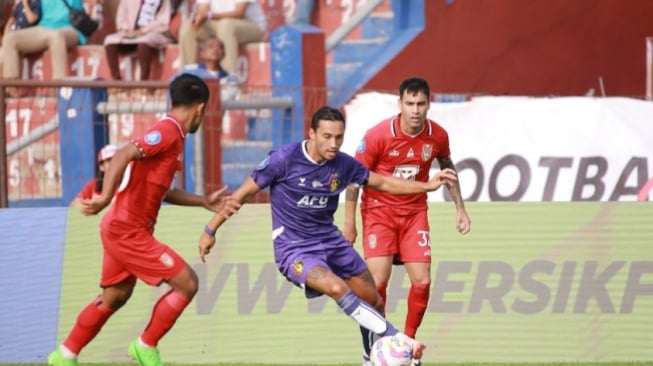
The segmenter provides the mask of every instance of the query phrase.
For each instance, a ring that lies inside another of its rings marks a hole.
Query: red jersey
[[[169,115],[157,122],[147,130],[143,136],[130,142],[141,151],[142,159],[133,161],[127,167],[112,206],[102,220],[103,231],[118,227],[122,230],[129,229],[145,229],[152,233],[160,207],[165,194],[171,187],[176,171],[180,170],[186,132],[184,126],[173,116]]]
[[[93,198],[98,197],[100,196],[102,192],[98,192],[94,190],[97,184],[97,179],[99,178],[92,178],[81,190],[77,195],[76,198],[81,199],[89,199]]]
[[[450,157],[449,141],[447,132],[434,121],[427,119],[425,123],[425,128],[416,136],[405,135],[400,128],[400,114],[381,122],[367,131],[355,154],[356,159],[372,171],[381,175],[426,182],[429,178],[429,173],[433,160],[437,158],[444,159]],[[364,186],[362,196],[361,209],[375,205],[401,207],[408,208],[426,206],[427,198],[427,193],[411,195],[397,195],[379,192]]]

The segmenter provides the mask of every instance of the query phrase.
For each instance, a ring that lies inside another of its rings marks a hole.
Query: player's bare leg
[[[330,297],[335,300],[340,308],[350,317],[360,325],[368,329],[381,336],[390,335],[397,333],[397,329],[390,323],[371,305],[360,299],[348,285],[346,281],[336,275],[329,269],[319,265],[311,268],[306,279],[306,285]],[[372,287],[368,285],[369,289],[374,292]]]
[[[384,301],[376,289],[376,286],[372,275],[368,269],[366,271],[357,276],[352,277],[346,280],[345,281],[355,294],[361,299],[374,307],[379,313],[384,314]]]

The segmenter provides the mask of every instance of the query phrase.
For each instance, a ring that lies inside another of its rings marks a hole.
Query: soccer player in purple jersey
[[[361,326],[381,336],[399,334],[409,340],[413,346],[413,358],[421,359],[425,345],[401,333],[382,316],[383,301],[377,290],[373,279],[363,259],[341,233],[334,223],[334,215],[337,208],[340,194],[349,184],[369,187],[379,191],[395,194],[413,194],[437,190],[443,185],[452,185],[456,180],[456,173],[450,169],[443,170],[428,182],[408,181],[393,177],[376,174],[365,167],[352,157],[339,151],[344,139],[345,123],[344,116],[336,109],[322,106],[313,116],[309,133],[309,140],[293,143],[272,151],[268,155],[237,190],[228,198],[236,201],[233,206],[246,203],[249,198],[264,188],[269,187],[271,204],[275,261],[280,272],[290,281],[304,290],[307,298],[316,297],[324,294],[334,299],[342,310]],[[203,262],[215,243],[215,232],[234,212],[225,209],[217,212],[204,229],[199,242],[200,256]]]

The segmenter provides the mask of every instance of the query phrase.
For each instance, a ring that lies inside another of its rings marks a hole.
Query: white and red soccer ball
[[[370,354],[370,360],[374,366],[410,366],[412,359],[412,352],[413,348],[407,337],[395,336],[387,336],[379,338],[373,345]]]

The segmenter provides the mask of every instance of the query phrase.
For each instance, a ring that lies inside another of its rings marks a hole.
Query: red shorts
[[[163,282],[171,279],[181,272],[187,264],[181,256],[165,244],[156,240],[151,233],[145,230],[136,230],[124,231],[118,234],[101,230],[101,236],[104,249],[103,257],[101,283],[102,287],[118,284],[130,278],[133,282],[138,278],[150,285],[157,286]]]
[[[401,262],[431,262],[431,245],[428,218],[428,213],[426,209],[415,209],[401,210],[391,207],[374,207],[361,209],[361,214],[363,218],[363,250],[365,258],[385,256],[393,256]]]

